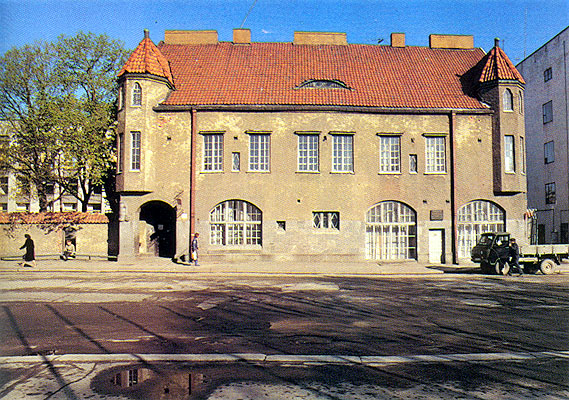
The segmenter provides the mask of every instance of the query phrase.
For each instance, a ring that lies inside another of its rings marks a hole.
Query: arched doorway
[[[174,257],[176,249],[176,213],[175,209],[165,202],[157,201],[151,201],[143,205],[140,210],[139,243],[139,254],[146,254],[170,258]]]
[[[481,233],[488,232],[499,232],[505,230],[505,212],[497,205],[489,201],[483,200],[476,200],[465,204],[459,208],[457,218],[458,242],[458,258],[470,258],[471,250],[475,245]]]
[[[374,260],[393,260],[416,259],[417,255],[416,240],[416,212],[411,208],[403,203],[395,201],[384,201],[374,206],[367,211],[366,216],[366,258]]]

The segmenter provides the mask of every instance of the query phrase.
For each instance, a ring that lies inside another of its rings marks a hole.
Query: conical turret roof
[[[526,84],[522,76],[512,63],[506,54],[499,46],[499,40],[496,38],[495,45],[485,57],[479,80],[480,83],[483,83],[498,80],[516,80],[523,84]]]
[[[132,73],[149,74],[165,78],[173,85],[174,83],[169,63],[162,53],[149,37],[148,29],[144,31],[145,36],[144,38],[130,56],[118,75],[119,77],[127,73]]]

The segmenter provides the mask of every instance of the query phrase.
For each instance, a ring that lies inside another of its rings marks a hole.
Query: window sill
[[[340,230],[339,229],[329,228],[314,228],[313,226],[313,233],[316,234],[340,234]]]
[[[297,170],[296,173],[299,174],[320,174],[320,171],[301,171]]]
[[[443,172],[424,172],[424,175],[447,175],[447,172],[445,171]]]
[[[331,171],[330,174],[350,175],[354,175],[355,173],[352,171]]]
[[[248,170],[247,173],[256,174],[270,174],[271,171],[256,171]]]
[[[397,171],[399,172],[378,172],[378,175],[402,175],[401,171]]]
[[[200,174],[219,174],[225,172],[222,170],[217,170],[215,171],[204,170],[200,171]]]

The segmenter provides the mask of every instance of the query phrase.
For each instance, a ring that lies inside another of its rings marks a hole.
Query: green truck
[[[477,244],[471,251],[471,260],[476,263],[480,263],[481,271],[486,274],[507,274],[510,270],[510,234],[506,232],[488,232],[482,234]],[[523,267],[525,273],[536,273],[540,271],[544,274],[550,274],[555,273],[558,267],[563,260],[569,258],[569,244],[546,244],[542,245],[519,245],[519,251],[520,255],[519,262]]]

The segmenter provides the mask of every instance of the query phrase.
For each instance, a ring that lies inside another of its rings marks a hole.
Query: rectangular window
[[[430,136],[426,138],[426,164],[425,169],[426,173],[446,173],[445,145],[445,137],[441,136]]]
[[[8,203],[0,203],[0,212],[7,212],[8,210]]]
[[[223,171],[223,134],[204,134],[204,165],[203,167],[204,171]]]
[[[118,141],[117,146],[117,154],[118,152],[117,158],[118,156],[117,165],[117,171],[118,173],[122,173],[123,169],[124,157],[124,134],[119,132],[117,140]]]
[[[543,123],[545,124],[553,121],[553,116],[552,101],[550,101],[542,105],[543,113]]]
[[[525,141],[524,137],[520,137],[520,149],[521,165],[522,169],[521,171],[524,175],[526,172],[526,156]]]
[[[232,171],[235,172],[239,172],[240,170],[240,154],[239,152],[236,152],[232,153]]]
[[[514,136],[510,135],[506,135],[504,139],[505,143],[504,155],[505,169],[505,173],[515,173],[515,153],[514,140]]]
[[[548,204],[555,204],[556,202],[556,189],[554,181],[553,183],[547,183],[545,186],[545,203]]]
[[[131,134],[131,171],[139,171],[141,166],[141,131],[132,131]]]
[[[8,195],[8,177],[6,176],[2,176],[4,177],[0,177],[0,195]]]
[[[340,217],[339,212],[324,212],[321,211],[317,212],[313,212],[313,227],[320,229],[329,229],[340,230]]]
[[[401,171],[400,166],[400,136],[380,136],[380,173],[398,173]]]
[[[298,171],[305,172],[319,172],[319,136],[315,134],[298,134]]]
[[[332,172],[353,172],[353,135],[333,135],[333,155]]]
[[[417,173],[418,171],[418,167],[417,154],[410,154],[409,157],[409,172],[412,173]]]
[[[548,68],[544,71],[544,82],[546,82],[552,79],[552,67]]]
[[[250,134],[249,163],[249,171],[269,171],[269,165],[270,135],[266,134]]]
[[[547,164],[553,163],[555,161],[554,146],[554,141],[551,141],[544,144],[544,163]]]

